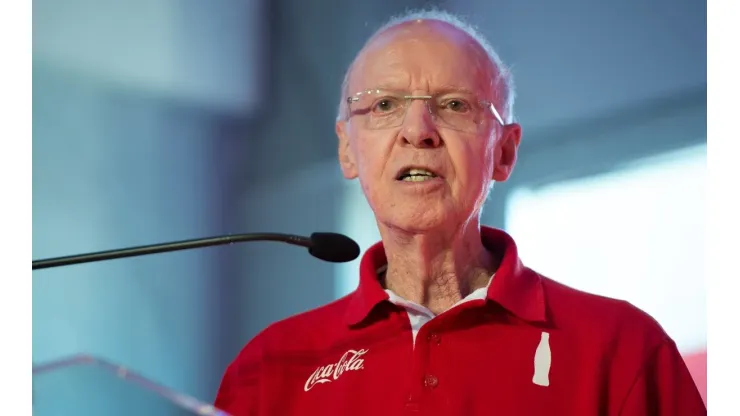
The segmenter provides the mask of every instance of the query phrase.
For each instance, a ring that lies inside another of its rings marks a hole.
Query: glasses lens
[[[443,95],[436,97],[429,103],[438,125],[466,132],[477,132],[481,128],[485,126],[485,108],[480,105],[480,101],[474,96],[462,93],[452,93]]]
[[[360,120],[364,128],[371,129],[381,129],[398,127],[403,124],[410,102],[416,99],[424,100],[435,124],[441,127],[467,132],[477,132],[488,125],[486,121],[491,118],[486,109],[475,96],[461,93],[444,94],[430,98],[425,96],[414,96],[407,93],[382,90],[370,90],[353,95],[349,100],[349,106],[352,117]]]
[[[355,95],[350,103],[350,109],[353,116],[362,119],[365,128],[374,129],[379,129],[396,127],[402,124],[405,113],[406,101],[404,94],[390,91],[377,90],[363,92]]]

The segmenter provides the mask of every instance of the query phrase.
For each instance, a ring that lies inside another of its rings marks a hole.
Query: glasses
[[[465,92],[452,92],[433,95],[411,95],[406,92],[389,90],[375,89],[359,92],[347,98],[350,113],[350,117],[356,116],[365,128],[374,130],[398,127],[403,124],[407,111],[413,100],[423,100],[435,123],[439,126],[465,132],[478,132],[488,126],[493,116],[500,125],[505,126],[502,118],[492,103],[478,99],[475,95]]]

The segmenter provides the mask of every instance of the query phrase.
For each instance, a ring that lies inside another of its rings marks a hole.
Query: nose
[[[427,102],[423,100],[414,100],[408,105],[401,131],[398,138],[405,144],[409,144],[418,148],[435,148],[441,145],[441,140],[434,122],[433,114],[429,110]]]

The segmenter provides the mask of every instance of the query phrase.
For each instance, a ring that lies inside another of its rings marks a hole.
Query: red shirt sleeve
[[[620,415],[631,416],[649,415],[654,416],[684,416],[707,415],[707,410],[702,398],[675,344],[668,339],[659,345],[636,378],[621,408]]]
[[[258,414],[259,385],[262,357],[261,349],[258,345],[260,339],[255,339],[247,344],[234,361],[227,369],[225,373],[215,399],[214,406],[218,409],[226,412],[233,416],[249,416]]]

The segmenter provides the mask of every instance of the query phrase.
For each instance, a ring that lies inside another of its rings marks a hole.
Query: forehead
[[[486,53],[476,41],[465,32],[447,23],[438,21],[411,21],[391,28],[375,37],[361,52],[353,67],[350,79],[350,87],[352,91],[380,87],[400,89],[427,90],[431,93],[438,89],[453,88],[462,88],[484,94],[489,94],[494,71]]]

